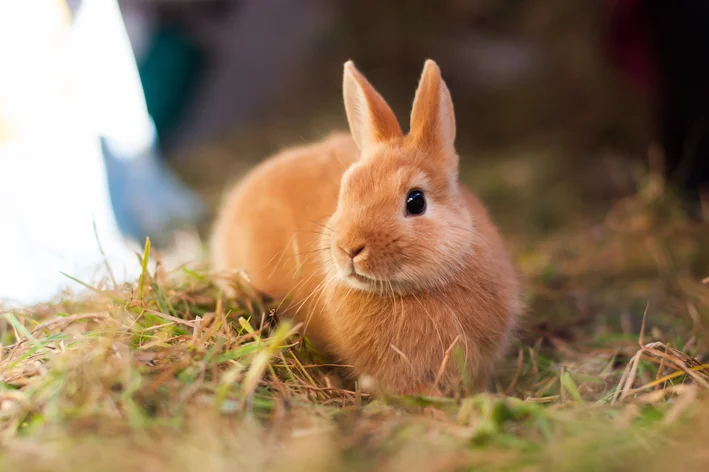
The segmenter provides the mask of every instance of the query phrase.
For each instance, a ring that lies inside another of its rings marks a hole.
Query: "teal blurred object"
[[[164,161],[161,144],[178,123],[193,94],[203,62],[200,50],[175,28],[162,26],[154,37],[148,52],[141,64],[137,65],[147,110],[152,120],[156,133],[156,140],[153,145],[138,155],[123,155],[121,151],[105,139],[101,139],[103,155],[109,182],[109,190],[116,220],[122,235],[141,242],[149,235],[157,244],[166,243],[172,230],[179,226],[195,224],[205,213],[200,199],[174,175]]]
[[[182,226],[195,225],[206,214],[198,196],[180,181],[166,164],[163,151],[166,138],[177,125],[193,94],[203,65],[203,57],[199,48],[174,27],[162,25],[153,37],[147,52],[140,64],[135,64],[142,88],[144,102],[152,125],[154,135],[152,145],[140,151],[127,154],[120,145],[113,145],[109,139],[101,137],[101,147],[108,178],[108,184],[112,207],[119,230],[125,237],[140,242],[149,236],[157,245],[168,244],[172,231]]]
[[[160,26],[145,57],[138,66],[139,73],[143,87],[147,109],[154,122],[160,141],[165,142],[175,128],[193,96],[204,66],[204,56],[199,47],[177,29],[171,26]]]

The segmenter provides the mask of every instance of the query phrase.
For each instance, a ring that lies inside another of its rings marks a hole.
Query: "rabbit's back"
[[[312,294],[323,280],[321,265],[321,235],[328,230],[323,224],[335,210],[342,175],[349,166],[358,159],[358,150],[349,134],[337,133],[319,142],[282,151],[259,165],[246,175],[238,185],[228,193],[217,219],[212,238],[212,266],[217,272],[224,273],[241,270],[245,272],[256,289],[276,299],[288,298],[294,302],[291,314],[299,309],[300,320],[309,322],[308,330],[311,337],[317,337],[321,328],[317,311],[313,302],[301,308],[300,304]],[[316,302],[314,295],[309,301]]]

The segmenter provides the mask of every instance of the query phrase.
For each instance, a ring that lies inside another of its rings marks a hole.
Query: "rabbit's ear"
[[[456,129],[453,103],[448,89],[441,76],[440,69],[434,61],[429,59],[425,63],[416,93],[413,105],[410,121],[410,134],[423,145],[432,146],[440,150],[454,149]]]
[[[352,61],[347,61],[344,66],[343,88],[344,102],[351,133],[359,149],[362,150],[377,143],[404,136],[393,112],[386,102],[361,73],[357,70]]]

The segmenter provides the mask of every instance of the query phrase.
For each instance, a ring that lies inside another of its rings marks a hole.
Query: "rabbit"
[[[454,146],[456,130],[452,99],[435,61],[426,59],[413,104],[409,133],[405,135],[387,103],[350,61],[344,64],[343,96],[350,133],[335,133],[319,142],[285,150],[253,169],[228,196],[213,229],[212,264],[215,271],[244,272],[257,290],[284,301],[281,312],[303,323],[305,333],[316,345],[351,367],[356,377],[373,380],[380,390],[396,394],[441,395],[453,391],[465,376],[478,391],[486,388],[495,364],[507,348],[523,310],[520,279],[507,248],[481,201],[458,182],[459,159]],[[457,348],[462,358],[461,364],[453,354]]]

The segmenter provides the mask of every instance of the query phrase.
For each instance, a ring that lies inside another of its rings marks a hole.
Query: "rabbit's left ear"
[[[425,63],[415,97],[410,120],[410,134],[421,144],[442,151],[452,150],[454,146],[456,128],[453,104],[449,91],[441,76],[440,69],[434,61],[429,59]]]
[[[378,143],[403,136],[400,126],[391,108],[363,75],[357,70],[352,61],[348,61],[344,66],[343,91],[345,107],[351,133],[359,149],[363,150]]]

